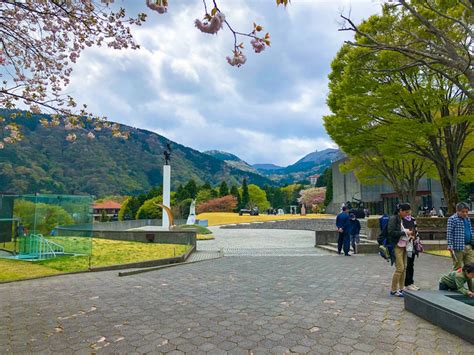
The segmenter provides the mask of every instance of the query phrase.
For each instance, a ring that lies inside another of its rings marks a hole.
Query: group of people
[[[342,254],[342,250],[345,256],[350,256],[350,247],[352,244],[353,252],[357,254],[357,246],[360,241],[360,234],[361,226],[359,221],[353,213],[349,213],[349,206],[344,206],[341,213],[337,215],[336,220],[336,226],[338,230],[339,234],[338,241],[338,254]]]
[[[448,218],[447,227],[447,243],[453,262],[453,271],[441,277],[439,284],[439,290],[450,290],[457,291],[466,296],[470,297],[474,297],[474,289],[473,285],[474,273],[474,234],[470,220],[468,216],[469,206],[464,203],[459,203],[456,207],[456,213]],[[408,289],[413,290],[419,289],[414,284],[413,277],[414,267],[414,257],[418,248],[416,247],[419,242],[419,238],[416,229],[416,222],[411,215],[411,208],[409,204],[404,203],[399,205],[394,216],[390,217],[387,228],[387,234],[394,249],[395,261],[395,271],[393,275],[390,294],[394,296],[400,297],[404,296],[403,292]],[[463,287],[467,283],[468,288]],[[414,247],[409,246],[414,243]]]
[[[419,290],[414,281],[414,265],[415,259],[424,249],[417,230],[416,220],[411,213],[411,206],[407,203],[402,203],[397,206],[395,214],[388,218],[388,223],[381,223],[382,235],[385,235],[391,250],[391,254],[395,264],[395,270],[392,277],[390,296],[403,297],[406,290]],[[447,219],[447,243],[453,262],[453,270],[440,278],[439,289],[457,291],[468,297],[474,297],[474,231],[468,216],[469,206],[465,203],[459,203],[456,207],[456,213]],[[360,223],[353,214],[349,214],[347,207],[343,207],[342,212],[336,217],[336,225],[339,233],[338,244],[338,253],[349,256],[351,242],[355,253],[359,241]],[[468,288],[463,287],[466,283]]]

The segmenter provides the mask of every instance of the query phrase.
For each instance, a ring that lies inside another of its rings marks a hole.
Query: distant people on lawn
[[[463,267],[453,271],[448,274],[444,275],[440,280],[439,285],[439,290],[447,290],[456,291],[466,296],[470,297],[474,297],[474,287],[473,283],[474,275],[474,263],[470,263],[463,266]],[[467,283],[468,288],[466,289],[463,285]]]
[[[388,237],[392,246],[394,247],[395,261],[395,271],[392,278],[390,295],[398,297],[403,297],[404,286],[405,282],[407,259],[407,246],[409,241],[413,241],[414,237],[414,232],[404,227],[402,221],[407,216],[411,215],[411,206],[407,203],[403,203],[398,205],[394,215],[390,217],[387,228]]]
[[[409,240],[406,247],[407,257],[406,269],[405,282],[404,284],[406,289],[414,291],[419,290],[419,287],[415,285],[414,280],[414,264],[415,258],[419,256],[419,254],[422,250],[421,243],[417,229],[416,220],[410,213],[402,219],[402,223],[404,228],[410,230],[413,234],[414,239]]]
[[[350,213],[350,238],[351,244],[355,255],[357,253],[356,248],[357,250],[357,246],[360,242],[360,233],[361,227],[360,222],[353,213]]]
[[[469,207],[466,203],[462,202],[456,205],[456,213],[448,218],[447,227],[447,238],[448,250],[450,251],[453,262],[453,269],[456,270],[467,264],[474,263],[474,253],[473,248],[474,244],[473,229],[469,217],[468,218]]]
[[[341,250],[343,250],[345,256],[350,256],[349,252],[350,248],[350,225],[349,208],[346,206],[342,207],[342,212],[337,215],[336,220],[336,226],[339,233],[338,242],[338,254],[341,254]]]

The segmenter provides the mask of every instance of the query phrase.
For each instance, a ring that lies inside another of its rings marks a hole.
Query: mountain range
[[[203,153],[170,140],[153,132],[120,124],[120,130],[129,132],[129,139],[113,138],[107,129],[95,133],[95,139],[88,139],[86,134],[92,127],[74,131],[77,135],[76,142],[68,142],[65,138],[69,132],[62,126],[44,128],[40,123],[41,118],[51,119],[48,115],[38,115],[32,114],[30,118],[23,114],[16,118],[24,136],[23,140],[15,144],[7,144],[0,152],[0,192],[19,193],[51,193],[74,194],[86,193],[99,197],[115,194],[125,195],[142,193],[162,182],[163,153],[166,148],[167,143],[171,143],[173,151],[171,159],[173,188],[192,179],[201,184],[208,182],[215,186],[225,180],[229,185],[242,183],[243,178],[247,178],[248,182],[259,185],[274,185],[302,180],[315,173],[320,173],[340,154],[339,150],[329,149],[307,155],[294,164],[287,167],[281,167],[271,164],[257,164],[252,166],[233,154],[215,150]],[[0,109],[0,116],[8,117],[11,111]]]
[[[192,178],[199,184],[208,182],[215,186],[225,180],[229,184],[240,184],[245,177],[250,182],[258,185],[273,184],[270,179],[255,172],[241,170],[201,152],[171,141],[153,132],[122,125],[119,129],[129,132],[129,139],[113,138],[108,130],[96,131],[94,140],[86,137],[87,130],[75,130],[77,137],[76,142],[68,142],[65,138],[68,133],[63,126],[45,128],[38,121],[42,118],[51,118],[47,115],[33,115],[29,118],[23,115],[14,121],[20,125],[24,139],[16,144],[6,144],[4,149],[0,150],[0,192],[21,193],[33,193],[37,192],[71,194],[88,193],[98,197],[115,194],[137,194],[147,191],[152,187],[162,183],[162,169],[164,162],[163,154],[167,143],[171,143],[173,149],[171,158],[172,174],[172,187],[176,188],[180,184],[184,184]],[[6,110],[0,110],[0,116],[8,117],[11,112]]]
[[[286,184],[306,180],[309,176],[322,173],[332,162],[341,158],[343,153],[338,149],[325,149],[325,150],[313,152],[305,156],[293,164],[286,167],[283,167],[268,163],[258,164],[251,165],[231,153],[216,150],[204,152],[210,155],[242,170],[255,172],[267,177],[278,184]]]

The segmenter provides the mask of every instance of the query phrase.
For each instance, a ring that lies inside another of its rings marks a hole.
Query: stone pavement
[[[229,229],[217,227],[210,227],[216,240],[202,241],[198,241],[197,248],[200,251],[223,250],[225,256],[314,256],[329,255],[324,250],[314,248],[315,236],[315,231],[293,230],[281,230],[249,229]]]
[[[0,285],[0,352],[26,353],[31,352],[64,354],[77,353],[166,353],[172,354],[191,353],[230,354],[286,353],[354,353],[395,354],[474,353],[472,345],[403,310],[403,300],[387,296],[392,269],[379,256],[353,256],[322,255],[293,257],[228,257],[126,277],[117,277],[117,272],[106,272],[69,275]],[[415,262],[416,281],[422,287],[435,287],[439,274],[450,268],[449,260],[424,254]]]

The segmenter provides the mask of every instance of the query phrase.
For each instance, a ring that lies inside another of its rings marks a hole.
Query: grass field
[[[95,238],[81,238],[73,237],[75,240],[76,247],[81,247],[83,252],[90,250],[90,244],[92,241],[92,254],[90,260],[91,267],[108,266],[113,265],[168,258],[180,255],[184,253],[188,250],[188,246],[182,245],[168,244],[146,243],[110,240]],[[0,259],[0,281],[8,281],[52,275],[66,272],[83,271],[88,270],[89,266],[89,256],[65,256],[34,262]],[[54,242],[60,242],[60,238],[56,237]],[[0,244],[2,248],[4,244]]]
[[[198,215],[196,219],[204,220],[208,219],[208,225],[212,226],[228,224],[233,224],[255,222],[275,221],[280,220],[298,219],[317,218],[324,218],[329,217],[332,215],[318,214],[309,214],[305,216],[286,214],[288,215],[266,215],[262,214],[258,216],[253,216],[245,215],[241,216],[237,213],[220,213],[214,212],[212,213],[203,213]]]

